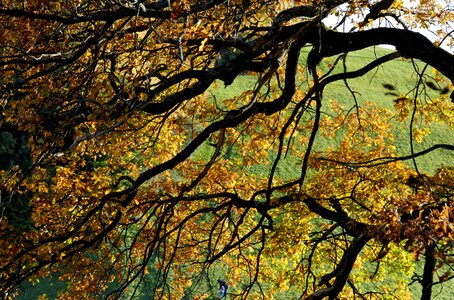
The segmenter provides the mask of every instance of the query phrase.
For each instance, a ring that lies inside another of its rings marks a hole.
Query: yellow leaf
[[[198,51],[201,51],[199,52],[203,51],[205,45],[208,40],[208,38],[205,38],[201,43],[201,44],[198,49]]]

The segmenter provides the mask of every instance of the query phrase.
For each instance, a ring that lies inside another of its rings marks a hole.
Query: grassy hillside
[[[348,80],[348,89],[343,81],[334,82],[327,86],[323,95],[325,104],[334,99],[347,109],[351,107],[354,102],[351,91],[354,91],[356,99],[359,105],[363,105],[368,102],[394,111],[394,100],[403,95],[413,98],[413,91],[419,77],[412,62],[404,59],[395,59],[375,69],[362,77]],[[420,143],[414,143],[415,152],[426,149],[435,144],[442,143],[454,144],[453,129],[444,124],[432,124],[428,125],[417,123],[420,127],[427,127],[431,133]],[[432,174],[440,167],[454,164],[454,152],[443,150],[437,150],[423,157],[417,159],[418,169],[423,173]],[[241,76],[231,85],[224,88],[220,85],[211,92],[217,103],[222,103],[222,99],[225,99],[240,95],[243,91],[253,89],[257,79],[247,76]],[[353,71],[365,66],[376,58],[393,52],[389,49],[376,47],[362,50],[348,55],[346,61],[347,71]],[[410,142],[409,119],[401,122],[391,119],[390,121],[394,126],[395,145],[400,155],[407,155],[411,153]],[[299,176],[299,171],[294,173],[293,163],[284,161],[280,166],[281,176],[285,178],[291,178]],[[422,103],[429,101],[431,97],[436,97],[440,94],[427,88],[427,97],[422,99]],[[322,139],[318,143],[318,147],[323,149],[336,142]],[[257,167],[257,172],[266,172],[267,166]],[[342,72],[342,62],[336,71]],[[384,86],[393,86],[395,90],[389,90]],[[415,65],[421,69],[424,65]],[[430,74],[431,70],[427,69],[426,73]],[[303,59],[300,64],[306,64]]]
[[[368,100],[376,105],[393,110],[394,102],[398,95],[407,95],[413,98],[414,88],[418,81],[419,77],[412,62],[408,60],[396,59],[381,66],[368,73],[367,76],[348,81],[350,88],[356,92],[357,101],[361,104]],[[414,143],[415,151],[419,151],[438,143],[454,143],[453,129],[443,124],[432,124],[428,127],[431,134],[420,143]],[[417,159],[418,166],[421,172],[432,174],[439,167],[454,164],[454,153],[448,151],[440,150],[432,153],[422,158]],[[382,48],[371,48],[349,55],[347,59],[348,70],[353,70],[358,69],[374,59],[375,56],[382,56],[392,51],[391,50]],[[410,143],[409,120],[401,123],[394,120],[390,120],[394,125],[394,134],[396,137],[395,145],[401,155],[406,155],[410,154]],[[337,82],[330,85],[326,90],[325,98],[334,99],[347,105],[352,103],[352,95],[343,82]],[[431,98],[439,96],[438,92],[427,89],[428,94],[426,98],[422,97],[422,103],[428,102]],[[392,85],[396,90],[390,90],[385,88],[386,85]],[[431,75],[432,70],[429,68],[426,73]],[[417,66],[421,69],[425,66],[421,64]],[[417,124],[421,126],[427,126],[423,124]]]
[[[354,79],[348,81],[349,91],[344,82],[340,81],[330,84],[325,90],[323,101],[336,100],[347,108],[352,106],[353,101],[351,90],[355,92],[356,99],[360,105],[370,102],[378,106],[394,110],[394,100],[402,95],[414,96],[412,92],[419,79],[415,67],[424,68],[422,64],[414,64],[410,61],[402,59],[395,59],[369,72],[366,76]],[[431,133],[420,143],[413,144],[415,151],[423,150],[435,144],[442,143],[454,144],[454,129],[444,124],[432,124],[428,125],[418,124],[422,126],[427,126]],[[446,150],[438,150],[416,160],[419,171],[432,175],[438,167],[454,165],[454,153]],[[348,55],[346,62],[348,72],[359,69],[375,59],[393,51],[389,49],[376,47],[362,50]],[[394,120],[388,120],[392,123],[395,137],[395,146],[400,155],[410,155],[410,142],[409,121],[398,122]],[[217,88],[213,92],[218,100],[240,95],[243,91],[254,87],[255,79],[244,75],[238,79],[230,86],[226,88]],[[284,160],[279,165],[278,172],[281,177],[288,179],[295,178],[300,175],[300,168],[292,161]],[[441,300],[454,299],[454,287],[444,285],[443,287],[435,286],[433,290],[433,299]],[[419,284],[415,283],[409,287],[414,298],[419,300],[421,292]],[[336,142],[320,138],[318,148],[328,147]],[[254,166],[254,172],[265,174],[269,171],[269,166]],[[430,101],[430,97],[438,97],[439,93],[427,89],[427,97],[421,102]],[[422,270],[423,261],[417,264],[417,270]],[[200,155],[207,155],[202,148]],[[393,86],[396,90],[389,90],[389,86]],[[341,68],[337,68],[337,72],[343,71]],[[304,59],[300,63],[305,64]],[[431,70],[426,71],[429,75]]]
[[[412,90],[418,79],[411,62],[405,60],[397,59],[381,66],[363,77],[348,81],[349,86],[354,91],[360,105],[368,101],[380,106],[393,109],[394,101],[398,95],[407,93]],[[253,89],[257,78],[246,76],[241,76],[231,85],[225,88],[219,82],[217,88],[211,90],[214,99],[219,103],[224,99],[240,95],[243,91]],[[427,173],[432,173],[439,167],[445,165],[454,165],[454,154],[446,151],[438,151],[417,160],[420,171]],[[441,124],[431,124],[430,129],[431,133],[423,143],[415,145],[417,151],[438,143],[454,143],[453,129]],[[377,56],[383,56],[392,50],[381,48],[372,48],[356,52],[347,57],[348,70],[354,70],[362,67],[371,61]],[[59,288],[64,288],[64,284],[43,280],[34,286],[28,286],[23,296],[17,299],[37,299],[38,295],[46,294],[53,300]],[[343,82],[336,82],[325,88],[324,101],[334,99],[347,107],[352,105],[352,95]],[[394,125],[394,133],[396,137],[395,145],[401,155],[410,154],[408,122],[400,123],[390,120]],[[300,175],[300,168],[295,166],[295,161],[284,161],[279,166],[278,172],[280,176],[287,179],[294,178]],[[445,287],[434,299],[454,299],[454,288]],[[252,166],[250,170],[261,175],[266,175],[269,171],[270,166]],[[207,146],[199,150],[195,155],[201,157],[209,157],[214,148]],[[318,147],[328,147],[331,141],[321,139]],[[411,287],[416,299],[420,292],[416,284]],[[394,92],[387,89],[382,85],[391,85],[396,88]],[[396,93],[396,95],[389,95],[390,91]],[[437,96],[433,92],[431,96]]]
[[[350,91],[342,81],[332,83],[325,89],[324,98],[325,103],[331,100],[335,100],[348,108],[352,106],[354,102],[352,98],[351,90],[355,92],[356,99],[359,105],[363,105],[367,102],[394,111],[394,99],[406,94],[410,98],[414,96],[413,91],[420,77],[414,67],[424,68],[422,64],[414,64],[410,61],[402,59],[395,59],[371,71],[364,77],[348,80]],[[420,143],[414,143],[414,151],[419,151],[439,143],[445,143],[454,144],[454,129],[444,124],[434,124],[426,125],[421,123],[420,126],[427,126],[431,133]],[[432,174],[440,167],[454,165],[454,153],[443,150],[438,150],[416,160],[420,172]],[[225,88],[220,85],[211,92],[218,105],[225,99],[240,95],[243,91],[253,89],[256,82],[255,77],[242,76],[231,85]],[[392,52],[392,50],[383,48],[370,48],[348,55],[347,60],[347,71],[353,71],[363,67],[376,58]],[[402,122],[392,119],[388,121],[393,124],[393,133],[396,138],[394,145],[400,155],[410,155],[410,144],[409,119]],[[284,159],[279,163],[277,172],[281,178],[292,179],[300,177],[300,165],[291,159]],[[454,299],[454,288],[445,284],[442,288],[438,285],[433,287],[433,299],[440,300]],[[266,176],[269,172],[270,166],[256,166],[249,166],[249,170],[261,176]],[[421,289],[419,283],[414,283],[409,287],[414,299],[420,299]],[[318,141],[318,148],[323,149],[336,144],[336,141],[321,138]],[[212,147],[206,147],[199,150],[195,155],[199,157],[211,157]],[[421,100],[423,104],[429,102],[431,98],[438,97],[440,93],[427,89],[427,96]],[[423,260],[416,265],[417,271],[420,275],[423,267]],[[342,68],[338,68],[336,72],[341,72]],[[388,86],[392,86],[395,90],[390,90]],[[430,75],[431,69],[425,71]],[[300,64],[306,64],[303,59]],[[406,162],[411,166],[413,162]]]

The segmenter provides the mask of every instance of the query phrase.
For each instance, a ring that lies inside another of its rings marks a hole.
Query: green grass
[[[419,79],[419,77],[412,62],[408,60],[397,59],[380,66],[369,73],[366,76],[347,81],[350,87],[354,91],[360,105],[367,101],[369,101],[378,106],[393,110],[394,100],[398,97],[391,95],[387,95],[390,91],[383,87],[384,84],[392,84],[396,89],[395,93],[402,94],[408,94],[409,97],[413,97],[413,90]],[[444,124],[432,124],[428,125],[417,123],[420,126],[428,127],[431,133],[420,143],[414,143],[414,147],[415,151],[420,151],[438,143],[445,143],[454,144],[454,139],[453,130]],[[454,153],[451,151],[439,150],[417,159],[418,169],[424,173],[433,174],[437,168],[454,164]],[[391,50],[382,48],[369,48],[347,56],[347,70],[356,70],[373,60],[375,56],[379,57],[391,52]],[[396,120],[389,120],[393,125],[394,136],[396,137],[395,145],[400,155],[408,155],[411,153],[410,148],[410,134],[409,127],[410,119],[398,123]],[[326,88],[325,99],[335,99],[347,107],[353,105],[352,95],[343,82],[338,81],[330,85]],[[427,98],[422,97],[422,102],[429,101],[431,97],[437,97],[438,93],[428,90]],[[432,69],[428,68],[425,73],[430,74]],[[421,70],[424,66],[421,63],[417,65]]]
[[[329,84],[325,89],[323,97],[325,105],[331,100],[337,101],[347,109],[355,104],[350,88],[354,92],[357,101],[360,106],[368,102],[394,111],[394,100],[399,96],[387,94],[393,92],[399,95],[407,94],[409,98],[413,97],[413,90],[419,79],[418,75],[411,60],[396,59],[380,66],[362,77],[348,80],[349,89],[343,81],[339,81]],[[416,123],[416,125],[429,128],[430,133],[421,143],[413,142],[414,151],[418,152],[438,143],[447,143],[454,144],[453,130],[444,124],[428,124]],[[223,100],[240,95],[243,91],[253,89],[256,79],[251,76],[239,76],[234,83],[225,88],[220,84],[210,91],[218,105],[222,105]],[[416,159],[419,171],[423,173],[432,174],[440,167],[454,164],[454,152],[445,150],[438,150]],[[348,55],[346,60],[347,70],[351,71],[359,69],[375,59],[393,51],[389,49],[376,47],[362,50]],[[393,133],[396,139],[394,145],[400,155],[407,155],[411,154],[410,139],[410,118],[399,123],[394,119],[389,120],[393,125]],[[280,176],[287,179],[299,176],[299,169],[296,173],[294,161],[283,161],[279,166]],[[325,149],[335,145],[336,141],[325,139],[318,137],[317,142],[318,149]],[[422,99],[423,103],[431,100],[428,98],[438,96],[437,92],[432,91],[428,89],[427,99]],[[391,91],[385,88],[384,84],[395,86],[395,91]],[[257,172],[265,172],[268,168],[257,166]],[[342,72],[342,62],[336,69],[337,73]],[[420,70],[424,67],[421,63],[416,65]],[[305,56],[308,50],[303,50],[302,60]],[[430,74],[431,70],[427,68],[426,73]],[[303,83],[302,88],[308,86]],[[305,64],[304,59],[300,64]],[[406,162],[411,166],[411,161]]]
[[[412,62],[404,59],[395,59],[373,70],[363,77],[348,80],[348,87],[355,92],[356,98],[360,106],[370,102],[377,106],[389,109],[394,111],[394,101],[399,95],[406,94],[410,97],[414,96],[412,92],[419,79]],[[454,144],[454,129],[444,124],[417,124],[429,127],[430,133],[421,143],[414,142],[414,151],[420,151],[436,144],[443,143]],[[423,173],[432,174],[440,167],[454,165],[454,152],[445,150],[438,150],[416,159],[418,170]],[[359,69],[378,57],[388,54],[393,50],[382,48],[370,48],[350,54],[347,58],[347,70],[351,71]],[[410,119],[399,122],[392,118],[391,122],[395,139],[395,147],[400,155],[407,155],[411,154],[410,141]],[[336,100],[347,108],[355,104],[351,92],[343,81],[339,81],[326,86],[322,101]],[[240,95],[246,89],[253,89],[255,81],[251,76],[241,76],[233,84],[225,88],[219,87],[212,91],[216,96],[216,101]],[[292,179],[300,176],[300,164],[292,159],[287,159],[279,163],[277,172],[281,178]],[[447,284],[435,286],[433,290],[433,299],[439,300],[454,299],[454,286]],[[317,143],[318,149],[325,149],[336,144],[336,141],[325,139],[319,136]],[[261,175],[269,173],[270,166],[254,166],[249,169],[255,173]],[[414,299],[420,298],[420,285],[416,283],[409,287]],[[386,84],[394,86],[397,95],[389,95],[390,90],[384,88]],[[428,90],[426,101],[430,101],[430,97],[437,97],[438,93]],[[209,157],[207,148],[202,148],[198,155]],[[421,69],[424,65],[420,63],[415,65]],[[413,167],[412,162],[407,160],[408,165]],[[417,264],[417,268],[421,267],[422,262]],[[342,68],[338,68],[336,72],[341,72]],[[430,68],[425,73],[431,73]]]
[[[19,300],[36,300],[40,296],[44,296],[51,300],[53,299],[57,299],[58,293],[65,290],[67,285],[63,281],[58,280],[58,276],[55,276],[55,278],[40,278],[38,282],[33,283],[33,284],[29,282],[25,282],[21,288],[19,296],[14,299]]]
[[[418,79],[411,62],[405,60],[397,59],[377,68],[365,76],[352,80],[348,80],[349,87],[354,90],[359,104],[361,105],[368,101],[385,108],[393,109],[395,96],[387,95],[388,90],[384,88],[382,84],[390,84],[394,86],[398,93],[406,93],[412,90]],[[217,82],[219,87],[211,89],[212,99],[222,106],[222,100],[240,95],[243,91],[253,89],[257,78],[250,76],[239,76],[233,84],[227,87],[223,87],[221,82]],[[437,151],[417,160],[418,166],[421,172],[431,174],[440,166],[454,164],[454,153],[447,151]],[[437,143],[447,143],[454,144],[453,130],[445,125],[441,124],[430,124],[431,133],[422,144],[415,144],[415,150],[418,151]],[[33,286],[26,284],[25,294],[17,299],[37,299],[38,295],[47,294],[50,299],[55,299],[57,290],[64,288],[64,284],[57,281],[41,280],[41,282]],[[375,56],[383,56],[392,50],[381,48],[370,48],[350,54],[347,58],[348,71],[361,68],[374,59]],[[324,102],[334,99],[346,107],[353,106],[352,95],[343,82],[335,82],[326,87],[324,95]],[[401,155],[406,155],[410,153],[409,130],[409,122],[399,123],[390,119],[393,124],[393,130],[396,137],[395,145]],[[282,160],[278,167],[279,176],[286,180],[300,176],[300,165],[292,159]],[[454,288],[446,285],[440,293],[434,292],[435,298],[439,300],[448,299],[454,299]],[[211,156],[213,148],[205,144],[194,154],[193,158],[207,158]],[[250,166],[248,171],[265,177],[269,172],[270,166]],[[320,138],[317,145],[322,149],[334,145],[335,141]],[[420,293],[417,284],[410,287],[415,299]],[[233,148],[231,155],[238,155]]]

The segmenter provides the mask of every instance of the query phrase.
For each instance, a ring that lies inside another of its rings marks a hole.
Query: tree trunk
[[[433,280],[433,272],[435,267],[435,263],[436,261],[434,256],[435,244],[436,243],[433,243],[426,248],[425,255],[425,261],[422,281],[421,283],[422,287],[422,291],[421,300],[429,300],[431,299]]]

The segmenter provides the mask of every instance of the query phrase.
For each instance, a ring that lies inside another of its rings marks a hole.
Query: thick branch
[[[358,255],[366,244],[371,238],[364,232],[354,239],[352,243],[348,249],[344,253],[340,263],[334,272],[336,278],[333,285],[329,287],[321,289],[315,292],[306,299],[311,300],[322,299],[329,296],[329,299],[336,299],[337,295],[341,292],[346,283],[350,273],[356,260]]]
[[[0,16],[22,17],[34,20],[40,20],[53,21],[68,25],[73,24],[97,21],[115,21],[127,17],[133,17],[139,15],[143,17],[159,19],[170,19],[179,17],[183,17],[210,9],[227,1],[225,0],[211,0],[209,1],[205,1],[201,4],[193,5],[187,10],[173,11],[169,10],[169,1],[160,1],[153,3],[144,5],[143,7],[130,7],[113,5],[88,14],[79,14],[75,13],[70,15],[61,15],[57,13],[43,13],[30,11],[23,9],[12,8],[0,9]]]
[[[421,300],[430,300],[431,298],[433,282],[433,274],[435,267],[435,263],[436,263],[434,254],[435,248],[435,244],[433,243],[426,248],[425,255],[425,261],[422,281],[421,283],[422,287],[422,291]]]
[[[369,225],[354,220],[348,216],[345,212],[341,211],[334,211],[326,208],[317,202],[317,200],[309,197],[303,201],[309,209],[309,210],[317,214],[323,218],[329,220],[336,222],[344,228],[349,235],[356,237],[360,236],[363,233],[367,231]]]
[[[313,31],[309,41],[320,49],[319,54],[319,59],[342,53],[359,50],[365,48],[382,44],[393,45],[400,53],[404,58],[415,58],[427,63],[439,71],[454,82],[454,56],[441,48],[434,45],[426,37],[419,33],[406,30],[391,28],[381,28],[364,31],[349,33],[344,33],[336,32],[320,28],[320,31]]]

